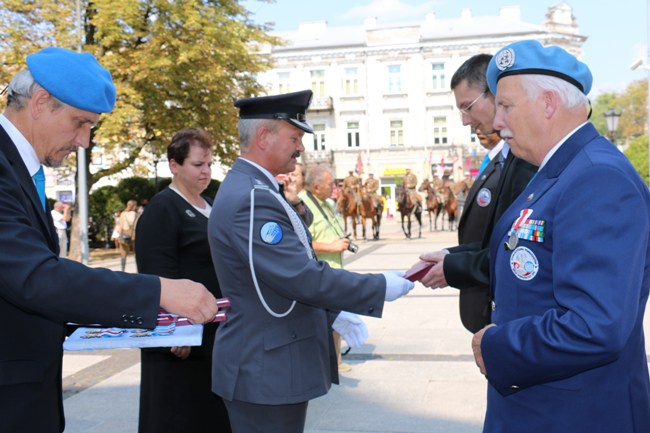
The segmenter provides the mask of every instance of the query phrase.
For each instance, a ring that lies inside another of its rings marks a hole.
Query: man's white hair
[[[544,91],[554,91],[563,103],[565,107],[571,109],[583,106],[588,110],[589,106],[589,101],[586,95],[574,85],[565,80],[553,76],[537,74],[522,75],[522,84],[530,98],[537,98]]]

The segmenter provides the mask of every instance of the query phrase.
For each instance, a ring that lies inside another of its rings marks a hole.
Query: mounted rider
[[[374,208],[378,208],[381,202],[381,200],[377,192],[379,189],[379,181],[374,178],[374,173],[368,173],[369,177],[365,180],[364,185],[365,190],[368,196],[371,200]]]
[[[411,168],[406,168],[406,173],[403,178],[403,184],[412,200],[413,204],[421,207],[421,198],[417,191],[417,177],[411,173]]]

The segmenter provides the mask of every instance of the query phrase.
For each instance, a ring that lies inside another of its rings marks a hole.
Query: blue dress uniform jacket
[[[37,194],[33,181],[14,144],[4,130],[0,127],[0,243],[3,247],[0,251],[0,317],[4,326],[0,338],[0,433],[25,432],[53,433],[63,431],[64,423],[61,387],[62,346],[67,321],[82,323],[100,323],[110,326],[155,326],[160,297],[160,286],[158,278],[117,273],[101,269],[91,269],[77,262],[58,258],[58,244],[49,211],[44,211]]]
[[[494,301],[493,321],[497,326],[486,330],[481,347],[489,382],[485,432],[645,433],[650,431],[650,387],[642,324],[650,285],[650,196],[648,189],[624,155],[597,133],[592,124],[585,124],[566,140],[495,226],[490,247]],[[511,228],[524,209],[533,210],[521,227],[536,230],[530,237],[524,229],[517,244],[508,251],[504,246]]]
[[[274,190],[270,180],[258,169],[242,159],[238,159],[220,187],[208,225],[212,256],[222,292],[231,302],[227,321],[218,328],[214,350],[213,373],[213,391],[224,398],[258,404],[282,405],[303,402],[325,394],[338,377],[331,328],[332,319],[327,309],[348,311],[365,315],[381,317],[385,294],[385,278],[379,274],[359,274],[331,268],[326,263],[309,258],[282,205],[269,191],[256,190],[253,210],[251,206],[250,192],[257,183]],[[283,313],[289,309],[293,300],[297,301],[292,311],[283,318],[275,317],[265,310],[256,291],[249,266],[249,219],[254,211],[252,259],[261,294],[274,312]],[[262,241],[260,234],[264,224],[277,224],[281,232],[269,243]]]

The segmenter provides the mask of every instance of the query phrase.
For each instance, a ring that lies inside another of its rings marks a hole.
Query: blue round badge
[[[272,245],[278,244],[281,240],[283,236],[282,230],[279,224],[275,222],[266,222],[262,227],[260,231],[261,240],[265,243]]]

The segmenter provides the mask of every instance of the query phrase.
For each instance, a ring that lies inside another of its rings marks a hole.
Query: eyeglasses
[[[486,94],[486,91],[484,91],[480,94],[469,104],[466,107],[462,108],[459,107],[459,111],[464,115],[468,115],[471,109],[478,101],[478,100]]]

